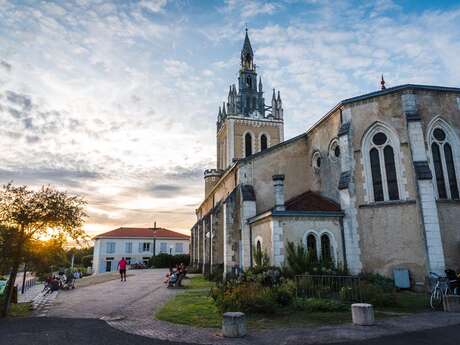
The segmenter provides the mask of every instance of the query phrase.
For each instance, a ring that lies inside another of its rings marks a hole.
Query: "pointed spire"
[[[230,84],[229,89],[229,95],[228,93],[229,97],[232,95],[232,87]]]
[[[223,101],[222,112],[222,113],[225,118],[226,114],[225,101],[224,103]]]
[[[244,69],[250,70],[254,70],[255,68],[253,62],[253,58],[254,56],[250,41],[248,36],[247,27],[246,29],[245,39],[244,42],[243,47],[241,53],[241,67]]]
[[[380,81],[381,86],[381,90],[385,90],[386,89],[385,82],[383,75],[382,73],[381,78],[381,83]]]
[[[272,101],[275,100],[276,100],[276,95],[274,87],[273,90]]]
[[[245,33],[245,38],[243,46],[241,53],[242,56],[246,55],[248,52],[251,56],[251,57],[253,56],[253,52],[252,48],[248,35],[248,30],[246,26]]]
[[[278,91],[278,95],[277,100],[279,103],[281,101],[280,92],[281,91]]]
[[[262,84],[262,81],[260,76],[259,78],[259,85],[258,86],[259,92],[262,92],[262,86],[263,88]]]
[[[222,113],[220,105],[219,108],[218,117],[221,118],[222,117]]]

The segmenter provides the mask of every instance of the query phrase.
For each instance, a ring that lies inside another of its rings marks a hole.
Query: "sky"
[[[410,83],[460,87],[460,3],[453,1],[351,1],[303,0],[255,1],[241,0],[216,1],[168,0],[112,1],[104,0],[48,1],[0,1],[0,184],[12,182],[37,187],[45,183],[82,196],[88,201],[86,230],[92,235],[122,226],[159,226],[187,233],[196,220],[195,211],[204,195],[203,170],[215,166],[217,108],[226,98],[229,85],[236,82],[245,29],[247,25],[257,64],[269,101],[272,87],[281,90],[285,121],[285,139],[305,131],[340,100],[377,90],[382,73],[388,86]]]

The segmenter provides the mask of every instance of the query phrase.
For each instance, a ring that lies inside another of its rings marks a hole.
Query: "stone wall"
[[[392,269],[399,267],[403,267],[408,268],[416,281],[423,282],[426,274],[426,255],[423,234],[423,229],[420,223],[420,218],[415,201],[410,203],[364,206],[360,206],[358,215],[360,225],[359,229],[361,249],[361,259],[363,266],[363,270],[367,272],[377,272],[388,276],[392,276]]]
[[[452,269],[458,271],[460,270],[460,228],[459,224],[460,206],[460,201],[439,201],[437,202],[441,234],[445,256],[446,268]]]

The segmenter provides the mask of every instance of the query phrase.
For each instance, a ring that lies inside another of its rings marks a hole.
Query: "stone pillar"
[[[276,218],[272,218],[270,225],[271,229],[272,248],[271,249],[271,264],[274,266],[282,266],[284,262],[284,255],[285,251],[284,244],[284,231],[280,220]]]
[[[202,231],[202,259],[203,257],[202,264],[202,269],[203,275],[206,271],[206,231],[205,222],[205,218],[203,218],[201,223]]]
[[[276,211],[284,211],[285,209],[284,192],[284,180],[285,176],[283,175],[273,175],[274,194],[274,198],[275,202],[274,209]]]
[[[412,93],[405,93],[401,96],[402,100],[403,109],[407,122],[408,133],[417,184],[422,216],[422,221],[425,232],[425,237],[428,260],[428,270],[440,274],[444,274],[445,264],[445,260],[439,223],[438,213],[431,171],[427,159],[424,135],[421,124],[421,119],[416,108],[416,95]]]
[[[359,244],[359,238],[356,201],[356,194],[354,181],[355,161],[353,156],[353,152],[351,140],[351,109],[342,109],[342,124],[338,133],[341,156],[340,166],[341,172],[338,189],[339,189],[340,205],[345,214],[343,221],[345,252],[347,266],[351,273],[356,274],[360,273],[362,269],[360,245]]]
[[[248,220],[256,215],[256,200],[254,190],[251,185],[242,185],[240,191],[241,189],[241,198],[240,196],[241,204],[240,214],[241,242],[241,252],[240,267],[246,269],[250,267],[251,259],[251,245],[252,245],[250,237],[250,226]]]

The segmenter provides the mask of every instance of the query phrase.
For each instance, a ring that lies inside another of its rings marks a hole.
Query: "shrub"
[[[273,296],[276,302],[280,305],[285,306],[290,305],[293,301],[295,297],[296,293],[296,286],[293,280],[287,280],[282,283],[282,284],[278,286],[273,289]]]
[[[375,285],[369,282],[361,282],[360,288],[360,292],[361,296],[363,302],[372,304],[377,307],[384,307],[393,306],[391,307],[397,306],[398,302],[395,290],[393,290],[390,292],[385,291],[383,288],[378,285]]]
[[[337,301],[329,299],[322,299],[312,298],[304,299],[296,298],[293,304],[294,308],[298,310],[312,312],[332,312],[345,311],[349,310],[349,305],[341,303]]]
[[[275,311],[276,303],[271,292],[270,288],[262,287],[258,283],[252,282],[245,282],[238,284],[225,284],[220,287],[211,289],[210,295],[214,300],[219,308],[222,312],[233,311],[239,311],[251,313],[271,313]]]
[[[149,266],[156,268],[166,268],[173,267],[178,264],[182,263],[186,266],[188,266],[190,262],[190,255],[186,254],[176,255],[172,255],[164,253],[161,253],[155,256],[154,256],[150,259]]]
[[[393,292],[394,290],[394,280],[377,273],[361,273],[359,276],[361,280],[369,283],[380,288],[386,292]]]

